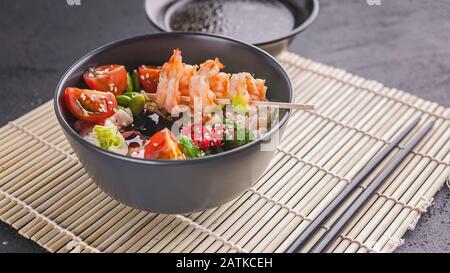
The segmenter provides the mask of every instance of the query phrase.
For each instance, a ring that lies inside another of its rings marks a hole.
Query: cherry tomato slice
[[[180,159],[186,159],[185,155],[181,152],[176,139],[172,132],[166,128],[152,136],[145,149],[144,157],[147,159],[175,160]]]
[[[141,66],[140,66],[138,70],[139,80],[142,88],[147,92],[152,93],[156,93],[160,75],[161,70],[159,67]]]
[[[83,76],[86,83],[91,89],[106,92],[110,92],[117,96],[124,92],[126,88],[127,82],[127,73],[125,67],[122,65],[105,65],[94,68],[88,69]]]
[[[65,97],[66,103],[71,113],[76,117],[81,120],[89,122],[98,123],[105,121],[108,118],[115,114],[117,103],[116,99],[112,93],[107,93],[98,91],[74,88],[67,88],[65,91]]]

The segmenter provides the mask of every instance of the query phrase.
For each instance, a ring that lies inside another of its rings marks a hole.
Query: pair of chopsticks
[[[410,143],[405,146],[375,179],[344,212],[330,228],[311,249],[309,253],[320,253],[324,251],[338,235],[346,225],[362,206],[372,195],[375,191],[385,180],[400,164],[404,159],[433,127],[434,122],[430,122],[418,133]],[[370,175],[370,174],[405,137],[418,125],[421,119],[418,118],[408,126],[384,149],[360,171],[346,188],[315,218],[301,234],[291,245],[286,252],[291,253],[297,253],[320,227],[331,214],[335,212],[342,203],[360,183]]]
[[[267,101],[251,101],[250,104],[257,106],[273,107],[277,107],[282,109],[303,110],[307,111],[311,111],[315,109],[315,105],[310,105],[294,103],[277,102]],[[215,99],[215,102],[219,104],[226,105],[230,105],[231,101],[228,99]],[[191,98],[187,96],[181,96],[181,101],[185,103],[189,103],[191,102]],[[151,99],[156,100],[156,94],[151,93],[153,94],[147,94]]]

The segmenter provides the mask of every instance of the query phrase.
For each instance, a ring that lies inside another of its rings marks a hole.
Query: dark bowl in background
[[[277,56],[287,49],[289,45],[295,37],[310,26],[318,16],[319,12],[319,0],[273,0],[275,1],[279,1],[288,7],[295,19],[295,24],[293,28],[284,32],[278,37],[274,37],[270,39],[252,42],[252,44],[268,52],[273,56]],[[180,2],[199,1],[202,0],[145,0],[145,9],[149,20],[159,31],[166,32],[173,32],[168,22],[167,17],[172,6],[175,4],[179,5]],[[268,18],[268,20],[276,20],[276,18]],[[240,37],[229,37],[232,38],[237,39]],[[258,14],[253,15],[258,17]],[[243,40],[245,42],[251,42]]]
[[[227,152],[199,159],[176,161],[146,160],[123,156],[106,151],[84,140],[71,128],[74,118],[67,109],[64,97],[65,87],[86,87],[81,76],[88,68],[111,63],[123,64],[130,70],[142,64],[161,65],[169,58],[174,48],[182,49],[184,62],[196,64],[217,56],[227,66],[227,72],[236,72],[247,71],[267,80],[268,90],[268,98],[273,101],[292,102],[292,85],[288,74],[274,58],[256,47],[234,40],[207,34],[177,33],[162,33],[136,37],[115,42],[95,50],[80,59],[64,74],[57,87],[54,99],[54,105],[57,118],[67,138],[88,174],[99,187],[114,198],[132,207],[159,213],[188,213],[218,206],[234,199],[251,187],[263,173],[272,158],[274,151],[262,151],[261,146],[275,133],[282,133],[289,117],[290,111],[282,113],[279,122],[264,138]]]

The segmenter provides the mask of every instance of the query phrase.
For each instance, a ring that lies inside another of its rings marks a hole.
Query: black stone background
[[[450,0],[423,1],[419,0],[381,0],[382,6],[368,6],[365,0],[321,0],[321,13],[314,25],[295,40],[290,50],[306,57],[345,69],[367,78],[378,80],[389,86],[399,88],[449,107],[450,101]],[[69,6],[65,0],[1,0],[0,6],[0,127],[52,98],[54,87],[64,71],[82,55],[103,44],[130,36],[155,32],[147,20],[141,0],[81,0],[81,6]],[[397,252],[449,252],[450,246],[450,190],[446,188],[437,194],[434,206],[422,218],[416,229],[405,236],[406,244],[399,248]],[[45,251],[31,241],[24,239],[13,229],[4,223],[0,223],[0,252],[40,252]]]

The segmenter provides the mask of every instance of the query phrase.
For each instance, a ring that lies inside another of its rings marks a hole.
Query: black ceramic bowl
[[[132,207],[159,213],[185,213],[207,209],[223,204],[235,198],[249,188],[262,174],[267,167],[273,155],[273,151],[261,151],[261,145],[272,135],[282,131],[289,117],[289,112],[283,113],[278,124],[269,132],[264,140],[259,140],[233,150],[205,158],[179,161],[166,161],[138,159],[119,155],[101,149],[82,139],[71,127],[74,119],[67,109],[64,98],[65,87],[85,87],[81,76],[88,68],[104,64],[116,63],[125,65],[130,70],[142,64],[161,65],[169,58],[174,48],[181,48],[184,62],[197,64],[209,58],[220,57],[221,61],[227,65],[227,71],[232,72],[247,71],[267,80],[268,88],[268,98],[273,101],[292,102],[292,86],[288,75],[278,62],[266,53],[255,47],[235,40],[204,34],[162,33],[131,38],[106,45],[88,54],[75,63],[63,76],[56,89],[54,104],[56,115],[67,138],[88,174],[99,187],[116,199]]]
[[[179,31],[173,27],[176,17],[183,17],[187,25],[195,23],[194,27],[188,27],[181,30],[185,31],[207,32],[226,36],[253,44],[276,56],[283,52],[297,35],[309,27],[319,14],[319,0],[313,0],[207,0],[145,0],[145,8],[148,18],[156,28],[163,32]],[[177,24],[182,28],[183,24]]]

